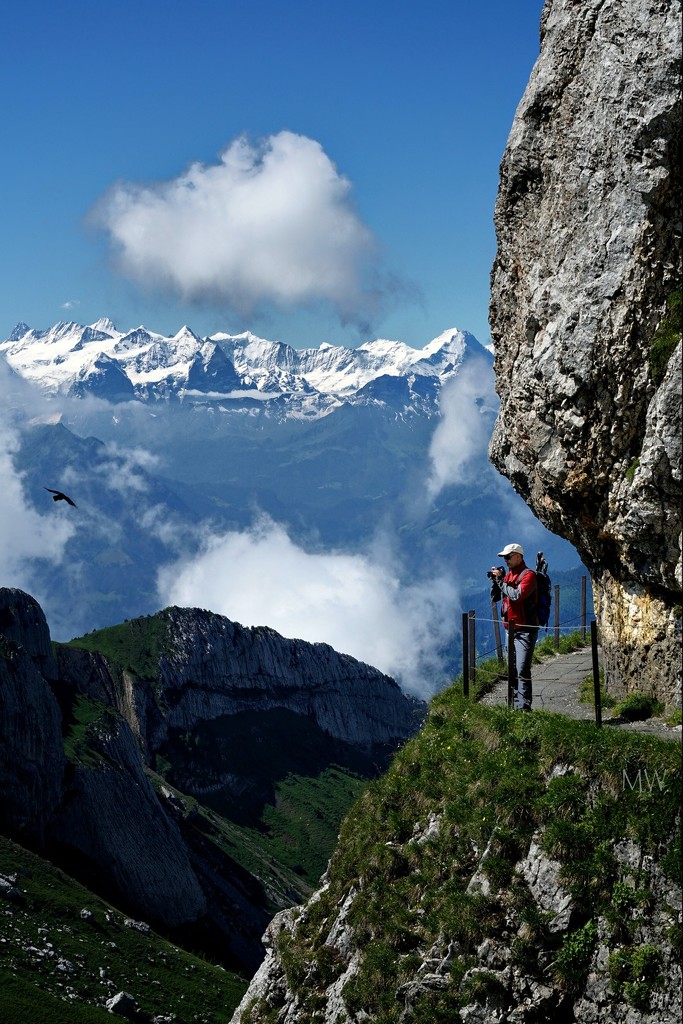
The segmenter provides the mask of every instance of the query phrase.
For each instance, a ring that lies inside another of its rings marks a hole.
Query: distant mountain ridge
[[[436,412],[435,396],[439,388],[456,374],[465,359],[478,355],[492,362],[492,355],[468,332],[450,328],[419,350],[399,341],[379,339],[351,348],[322,343],[318,348],[296,349],[287,344],[263,339],[249,332],[234,335],[219,333],[202,339],[186,325],[170,338],[142,327],[120,332],[109,318],[102,318],[90,325],[61,321],[47,330],[37,330],[19,322],[7,340],[0,343],[0,352],[14,371],[47,391],[81,397],[89,393],[111,401],[172,399],[187,403],[212,403],[285,399],[289,415],[323,416],[341,405],[391,400],[394,392],[408,408],[415,402],[421,411]],[[377,381],[385,381],[378,398]]]

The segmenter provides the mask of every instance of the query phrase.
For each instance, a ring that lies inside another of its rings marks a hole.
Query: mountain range
[[[606,729],[556,713],[521,716],[465,698],[458,685],[446,688],[427,705],[406,698],[390,678],[327,647],[286,640],[270,629],[250,629],[199,609],[173,608],[62,644],[52,644],[41,606],[25,592],[0,587],[0,941],[3,951],[0,985],[4,1021],[103,1022],[113,1013],[144,1024],[168,1022],[376,1021],[628,1020],[669,1024],[680,1019],[680,751],[677,742]]]
[[[249,334],[200,338],[186,327],[171,338],[142,328],[121,332],[105,318],[87,326],[62,322],[43,332],[20,324],[0,346],[0,390],[12,469],[17,476],[15,506],[4,507],[9,537],[27,520],[36,523],[21,546],[9,543],[3,582],[35,592],[49,617],[54,636],[60,641],[174,604],[206,607],[249,625],[271,625],[284,635],[325,642],[385,671],[423,697],[442,685],[459,663],[460,611],[476,606],[462,595],[489,592],[485,574],[512,533],[534,552],[543,548],[553,571],[579,569],[578,555],[566,542],[548,533],[488,462],[486,447],[497,411],[491,354],[469,333],[451,328],[418,350],[396,341],[376,340],[352,349],[329,345],[299,350]],[[46,555],[39,542],[46,521],[65,534],[61,548]],[[79,508],[53,507],[44,487],[63,489]]]
[[[62,321],[47,330],[31,329],[22,321],[0,345],[0,352],[15,371],[49,391],[79,397],[89,394],[115,402],[137,399],[144,401],[175,400],[189,404],[266,402],[282,414],[282,397],[287,399],[285,416],[292,417],[323,417],[344,403],[386,401],[392,394],[408,396],[406,412],[413,401],[420,410],[433,412],[436,390],[456,374],[463,361],[475,355],[492,358],[471,333],[450,329],[419,350],[398,341],[374,340],[353,349],[323,343],[320,347],[299,350],[280,342],[267,341],[248,332],[236,335],[218,333],[201,339],[186,325],[170,338],[141,327],[125,332],[119,331],[111,320],[105,317],[88,326]]]

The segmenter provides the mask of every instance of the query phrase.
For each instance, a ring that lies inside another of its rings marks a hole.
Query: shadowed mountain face
[[[45,852],[95,891],[170,934],[179,932],[228,962],[253,971],[262,955],[260,937],[272,912],[301,898],[316,882],[333,847],[341,817],[366,780],[386,764],[386,757],[420,726],[424,706],[404,696],[391,678],[328,647],[287,640],[269,629],[247,629],[209,612],[177,608],[88,636],[52,651],[47,623],[38,604],[21,590],[0,589],[0,784],[3,795],[0,823],[3,833]]]

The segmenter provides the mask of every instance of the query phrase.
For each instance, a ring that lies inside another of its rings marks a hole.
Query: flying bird
[[[74,507],[77,507],[76,503],[68,496],[62,492],[45,487],[46,490],[53,494],[53,501],[65,500],[68,504]]]

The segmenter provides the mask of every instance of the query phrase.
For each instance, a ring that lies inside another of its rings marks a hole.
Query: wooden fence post
[[[587,580],[585,575],[581,577],[581,593],[580,618],[582,637],[585,641],[586,637],[586,617],[587,595]]]
[[[463,686],[463,692],[465,697],[469,697],[469,640],[468,613],[462,613],[462,664]]]
[[[470,671],[470,680],[474,686],[476,678],[476,644],[475,621],[475,610],[469,610],[469,620],[468,624],[469,628],[469,649]]]
[[[595,620],[591,620],[591,637],[592,659],[594,689],[595,715],[596,725],[599,729],[602,725],[601,699],[598,656],[597,627]]]

